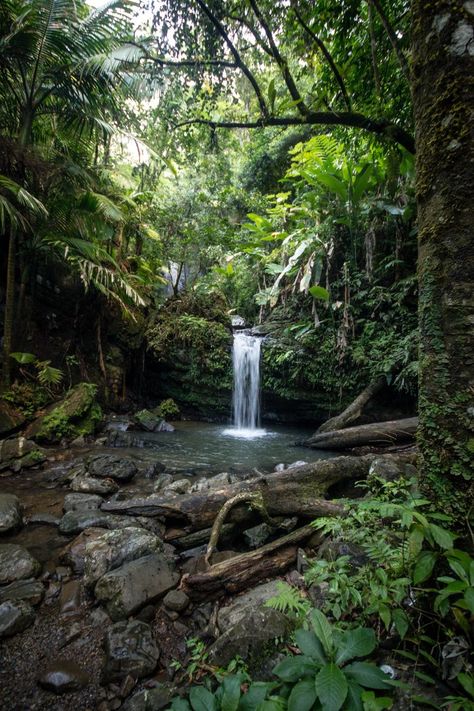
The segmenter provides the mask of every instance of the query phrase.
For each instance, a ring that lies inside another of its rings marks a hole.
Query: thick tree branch
[[[395,31],[387,17],[379,0],[367,0],[369,5],[372,4],[376,10],[380,18],[384,28],[395,52],[404,75],[408,82],[410,78],[408,62],[398,42]]]
[[[212,121],[204,119],[192,119],[176,124],[175,128],[194,124],[207,125],[212,128],[247,129],[264,128],[270,126],[286,127],[291,126],[318,125],[338,125],[362,129],[394,141],[411,153],[415,154],[415,142],[410,133],[401,127],[388,121],[376,121],[356,112],[310,112],[306,117],[267,117],[252,121]]]
[[[324,43],[309,26],[305,21],[297,8],[293,4],[293,10],[300,24],[307,34],[308,34],[318,47],[324,56],[330,67],[339,86],[348,111],[352,111],[352,105],[343,79],[329,51]]]
[[[265,33],[274,58],[280,69],[283,78],[290,94],[297,107],[298,111],[304,116],[309,115],[309,110],[304,102],[300,93],[296,85],[289,69],[287,60],[281,54],[276,44],[272,33],[262,13],[255,0],[250,0],[250,4],[259,22]]]
[[[269,116],[268,108],[264,99],[257,81],[243,60],[224,27],[217,17],[214,15],[206,3],[202,0],[196,0],[196,2],[214,26],[227,45],[235,61],[236,65],[246,77],[252,86],[257,98],[262,116],[267,117]]]

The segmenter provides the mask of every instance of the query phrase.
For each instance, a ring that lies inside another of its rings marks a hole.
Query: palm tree
[[[94,137],[106,135],[112,131],[110,117],[117,114],[122,99],[130,94],[136,84],[134,76],[129,71],[135,50],[122,44],[128,33],[128,15],[131,5],[128,0],[113,0],[97,10],[91,10],[83,0],[2,0],[0,10],[0,125],[5,126],[9,137],[15,139],[20,152],[26,152],[41,142],[42,135],[49,134],[55,141],[58,136],[66,136],[68,141],[91,141]],[[22,238],[22,221],[17,220],[14,230],[10,224],[4,331],[4,355],[3,378],[5,383],[9,375],[9,352],[12,340],[12,316],[14,309],[16,249]],[[28,175],[24,161],[18,160],[14,162],[12,178],[25,188],[31,182],[36,185],[42,183],[39,175]]]

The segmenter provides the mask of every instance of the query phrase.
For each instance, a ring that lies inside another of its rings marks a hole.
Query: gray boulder
[[[248,529],[243,532],[243,536],[247,544],[251,548],[258,548],[268,541],[272,534],[274,533],[275,529],[265,522]]]
[[[225,666],[236,656],[238,655],[251,664],[262,659],[265,654],[271,653],[271,646],[279,638],[287,636],[290,630],[290,624],[286,616],[274,609],[262,607],[249,612],[247,616],[232,626],[213,643],[208,651],[210,663]]]
[[[92,586],[106,573],[117,568],[125,563],[162,550],[162,542],[157,536],[150,532],[131,527],[118,530],[113,530],[104,534],[99,538],[86,542],[84,564],[85,572],[84,579],[86,586]]]
[[[111,479],[101,479],[83,475],[79,475],[74,478],[71,483],[71,489],[76,492],[95,494],[112,494],[118,491],[119,487],[115,481]]]
[[[246,618],[249,614],[260,609],[270,609],[265,607],[265,602],[279,594],[277,584],[279,581],[273,580],[266,583],[261,584],[239,596],[234,598],[231,604],[219,609],[217,617],[217,622],[219,630],[223,633]]]
[[[134,477],[138,470],[134,461],[129,458],[112,455],[98,455],[88,461],[88,471],[93,477],[106,478],[111,478],[123,482],[128,482]]]
[[[156,667],[159,656],[159,650],[153,638],[150,626],[143,622],[135,620],[118,622],[108,629],[105,639],[106,662],[103,674],[105,682],[119,681],[129,675],[139,678],[152,674]]]
[[[83,531],[75,538],[61,551],[60,558],[61,561],[72,568],[73,572],[78,575],[84,573],[84,564],[86,545],[88,541],[99,538],[105,533],[106,528],[88,528]]]
[[[0,494],[0,533],[5,533],[20,527],[23,522],[19,497],[12,494]]]
[[[29,603],[21,600],[7,600],[0,604],[0,638],[14,635],[25,630],[29,626],[33,623],[35,616],[34,610]]]
[[[417,470],[415,466],[409,463],[387,458],[388,457],[379,457],[374,459],[369,469],[369,477],[376,476],[388,482],[395,481],[403,477],[406,478],[411,478],[417,476]]]
[[[96,494],[82,493],[73,493],[71,494],[67,494],[64,499],[63,508],[64,512],[73,511],[86,511],[99,509],[103,500],[101,496]]]
[[[168,686],[160,683],[155,687],[151,689],[146,689],[139,692],[125,702],[122,708],[125,711],[160,711],[168,706],[172,697],[172,692]]]
[[[99,527],[108,529],[112,529],[129,527],[131,523],[129,519],[125,517],[106,513],[101,510],[89,510],[84,511],[68,511],[62,518],[59,525],[59,531],[65,535],[74,535],[88,528],[92,528]],[[137,528],[141,527],[138,522],[134,522]]]
[[[190,600],[184,591],[178,590],[170,590],[166,595],[163,601],[166,608],[172,611],[176,612],[180,612],[184,610],[189,606]]]
[[[0,441],[0,471],[11,470],[18,473],[22,468],[28,468],[39,465],[47,459],[44,453],[33,441],[21,436],[19,437]]]
[[[17,544],[0,544],[0,584],[10,583],[14,581],[34,577],[38,575],[41,569],[40,563],[30,554],[28,550]]]
[[[164,495],[173,494],[185,494],[189,492],[191,488],[191,482],[187,479],[180,479],[174,481],[167,485],[163,487],[162,492]]]
[[[42,583],[33,579],[15,581],[7,585],[0,587],[0,603],[10,600],[15,602],[20,600],[25,601],[32,605],[36,605],[40,603],[44,596],[44,587]]]
[[[59,659],[51,661],[38,679],[38,684],[42,687],[57,694],[63,694],[77,691],[90,683],[90,679],[87,673],[75,662],[68,660]]]
[[[156,600],[177,584],[179,580],[179,576],[171,567],[164,554],[156,553],[142,557],[136,560],[124,564],[120,567],[105,574],[97,583],[95,587],[95,595],[97,599],[105,603],[108,613],[113,620],[119,620],[127,617],[135,612],[145,605]]]

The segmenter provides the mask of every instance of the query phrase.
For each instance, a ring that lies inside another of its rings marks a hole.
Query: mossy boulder
[[[64,439],[73,439],[80,436],[85,436],[93,434],[102,418],[102,410],[96,400],[97,386],[90,383],[79,383],[68,392],[62,400],[52,405],[29,426],[26,435],[38,441],[52,444],[57,443]]]

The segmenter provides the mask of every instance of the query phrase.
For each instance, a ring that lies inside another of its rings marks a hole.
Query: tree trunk
[[[418,424],[418,417],[400,420],[376,423],[316,434],[302,444],[310,447],[325,450],[342,450],[365,445],[379,446],[414,440]]]
[[[337,430],[346,427],[360,416],[364,408],[373,397],[383,388],[386,383],[386,376],[379,376],[376,380],[372,381],[342,413],[331,418],[322,424],[318,429],[316,434]]]
[[[472,4],[458,0],[413,0],[412,17],[412,89],[416,130],[419,255],[418,260],[419,285],[420,355],[419,410],[420,419],[419,442],[422,457],[422,478],[426,491],[443,505],[443,509],[464,516],[472,502],[474,462],[474,368],[473,345],[474,323],[474,252],[472,206],[472,187],[474,183],[474,127],[472,116],[474,101],[474,15]]]
[[[4,388],[8,388],[10,384],[10,376],[11,370],[10,355],[12,348],[15,296],[15,267],[16,245],[16,237],[14,229],[10,229],[7,268],[6,288],[4,321],[3,344],[3,367],[2,380]]]

